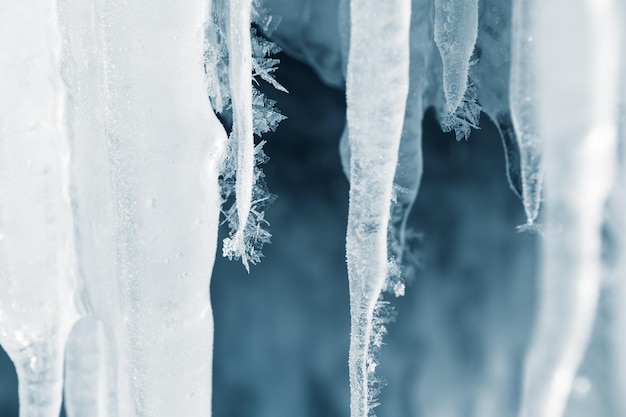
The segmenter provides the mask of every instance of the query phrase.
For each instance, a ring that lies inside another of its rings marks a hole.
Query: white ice
[[[182,5],[173,1],[161,2],[157,9],[149,2],[102,1],[94,8],[69,0],[64,2],[67,64],[64,74],[70,90],[70,103],[67,122],[72,135],[76,159],[72,163],[75,215],[79,238],[78,251],[81,257],[81,313],[102,320],[104,335],[77,335],[71,346],[79,352],[89,343],[97,344],[103,366],[95,371],[104,379],[113,372],[117,393],[117,415],[142,417],[175,415],[210,416],[213,323],[209,294],[209,286],[216,246],[220,198],[217,181],[220,156],[226,140],[225,133],[211,109],[205,93],[205,75],[203,71],[204,29],[208,5],[199,0]],[[81,409],[80,404],[86,403],[80,394],[71,394],[74,415],[81,416],[93,408]],[[90,369],[67,368],[71,380],[81,380]],[[110,348],[114,350],[114,373],[107,364]],[[93,396],[93,386],[83,394]]]
[[[65,94],[59,71],[61,43],[54,3],[42,0],[3,0],[0,6],[0,108],[0,342],[15,364],[18,377],[21,417],[44,417],[58,415],[61,406],[63,375],[63,350],[66,338],[75,318],[72,300],[76,275],[74,259],[73,231],[68,185],[68,168],[69,150],[63,122]]]
[[[374,330],[374,310],[388,275],[388,261],[387,232],[395,171],[409,85],[409,29],[411,5],[409,0],[382,2],[374,0],[352,0],[350,4],[350,43],[347,68],[347,115],[350,149],[350,196],[346,247],[348,268],[351,318],[351,336],[349,358],[351,401],[351,416],[366,417],[374,405],[371,389],[375,364],[370,349],[381,343]]]
[[[521,411],[521,417],[562,417],[577,372],[591,335],[601,283],[602,263],[601,259],[602,223],[606,200],[611,189],[615,172],[616,140],[617,76],[619,51],[617,9],[613,0],[554,0],[543,3],[542,13],[536,16],[535,24],[541,40],[536,61],[540,130],[545,142],[546,173],[545,178],[545,235],[542,252],[542,268],[539,286],[539,303],[533,339],[526,358]]]

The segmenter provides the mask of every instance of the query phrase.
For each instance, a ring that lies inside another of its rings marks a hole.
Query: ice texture
[[[376,309],[388,276],[388,258],[387,235],[394,178],[409,86],[409,31],[411,3],[407,0],[380,2],[373,0],[352,0],[350,4],[350,43],[347,68],[347,118],[350,149],[350,186],[348,224],[346,244],[350,299],[351,331],[349,362],[351,401],[351,416],[356,417],[367,417],[375,406],[375,384],[374,373],[377,364],[372,350],[381,346],[381,337]]]
[[[67,50],[64,72],[70,95],[67,121],[74,149],[72,197],[79,239],[81,314],[101,320],[103,326],[90,335],[78,329],[72,344],[73,353],[95,343],[102,366],[95,369],[68,366],[68,382],[86,378],[85,371],[117,382],[115,405],[118,416],[210,415],[213,321],[208,292],[216,245],[220,198],[217,175],[227,135],[213,113],[205,93],[204,54],[204,27],[210,5],[201,0],[180,4],[162,1],[157,9],[144,1],[131,4],[112,0],[91,5],[71,0],[62,2]],[[90,404],[84,399],[100,389],[93,384],[85,386],[87,392],[67,395],[72,405],[67,411],[79,416],[108,407],[107,395],[96,395],[101,404]],[[109,363],[110,349],[116,353]]]
[[[543,146],[540,127],[538,79],[540,72],[528,69],[536,68],[539,57],[538,47],[544,41],[538,32],[537,23],[538,16],[542,13],[543,2],[532,0],[513,0],[512,21],[510,88],[510,98],[511,118],[515,132],[520,155],[520,164],[522,197],[528,225],[532,225],[538,216],[541,202],[543,177],[544,177]]]
[[[59,73],[61,41],[54,3],[40,0],[7,0],[0,3],[0,48],[2,55],[0,62],[0,342],[15,364],[18,378],[21,417],[45,417],[59,414],[62,396],[64,343],[76,317],[72,301],[76,277],[72,219],[68,189],[68,170],[69,148],[63,124],[65,90]]]
[[[617,106],[619,41],[616,3],[610,0],[570,2],[555,0],[543,3],[543,12],[536,16],[535,27],[541,40],[535,65],[540,119],[539,132],[544,139],[546,160],[544,218],[545,223],[539,291],[539,302],[534,335],[526,359],[520,417],[562,417],[580,364],[590,339],[601,285],[602,265],[601,251],[603,218],[607,198],[612,187],[616,164],[616,110]]]
[[[455,0],[435,0],[434,40],[439,50],[443,64],[443,89],[447,105],[446,110],[448,114],[453,114],[461,104],[467,89],[470,63],[478,32],[478,0],[459,1]]]

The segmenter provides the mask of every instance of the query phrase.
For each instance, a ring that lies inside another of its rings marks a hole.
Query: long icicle
[[[534,26],[535,19],[541,12],[542,2],[538,0],[513,0],[512,23],[512,36],[510,84],[510,99],[511,117],[520,154],[520,163],[522,194],[522,198],[528,226],[532,226],[538,215],[540,206],[544,170],[542,144],[539,124],[537,79],[538,73],[530,69],[536,67],[537,48],[541,40],[537,38],[536,30]]]
[[[47,417],[59,414],[62,396],[64,344],[75,318],[72,300],[76,275],[71,210],[68,192],[68,169],[69,149],[63,123],[65,92],[59,73],[61,41],[57,20],[56,3],[44,0],[12,0],[2,2],[0,19],[0,125],[0,342],[16,365],[21,417]]]
[[[230,140],[236,151],[236,182],[235,189],[238,224],[236,233],[232,240],[224,241],[225,251],[230,250],[240,256],[245,267],[249,271],[245,238],[246,228],[250,214],[254,183],[255,155],[253,133],[252,95],[252,56],[250,32],[251,0],[229,0],[228,48],[230,65],[229,80],[231,94],[233,117],[233,126]]]
[[[375,406],[372,392],[376,364],[371,349],[380,347],[380,336],[377,332],[375,311],[379,297],[386,283],[388,271],[388,259],[387,234],[394,177],[409,85],[409,34],[411,2],[407,0],[380,2],[376,0],[352,0],[350,4],[351,31],[347,73],[347,114],[350,148],[350,193],[348,227],[346,243],[350,296],[351,332],[349,363],[352,417],[366,417]]]
[[[545,141],[546,172],[545,181],[545,234],[539,292],[539,307],[535,332],[525,363],[524,387],[521,417],[561,417],[564,412],[574,379],[590,338],[601,284],[601,232],[605,204],[613,182],[615,168],[618,47],[616,8],[613,0],[551,0],[543,3],[543,13],[537,16],[537,31],[542,35],[537,64],[542,137]]]

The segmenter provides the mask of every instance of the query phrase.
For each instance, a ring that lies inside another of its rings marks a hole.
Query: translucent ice
[[[601,281],[601,235],[604,210],[615,172],[616,138],[617,73],[619,52],[617,10],[612,0],[573,2],[556,0],[543,3],[543,12],[537,16],[536,26],[541,40],[536,61],[538,101],[540,108],[540,132],[545,141],[546,174],[545,179],[545,231],[539,301],[534,337],[526,357],[521,417],[560,417],[563,413],[579,366],[591,335]]]
[[[376,309],[380,295],[386,283],[388,272],[387,230],[389,219],[394,177],[409,85],[409,25],[411,5],[409,0],[382,2],[372,0],[352,0],[350,4],[351,31],[347,75],[347,114],[350,150],[350,197],[347,238],[346,242],[351,312],[351,335],[349,359],[351,398],[351,416],[366,417],[374,406],[375,385],[374,374],[376,363],[371,350],[381,347],[381,337]],[[372,199],[372,192],[378,198]]]
[[[228,14],[228,45],[230,69],[229,74],[229,79],[233,112],[233,128],[230,139],[236,152],[237,177],[235,186],[238,226],[232,241],[226,241],[224,246],[232,246],[232,251],[242,258],[243,265],[248,269],[247,252],[245,238],[245,231],[250,213],[255,170],[254,151],[252,103],[252,86],[251,82],[252,68],[252,54],[250,36],[250,23],[251,5],[250,0],[230,0]]]
[[[478,0],[457,1],[453,0],[435,0],[434,40],[440,52],[443,63],[443,88],[447,104],[447,113],[453,114],[461,104],[468,85],[470,59],[473,53],[478,31]]]

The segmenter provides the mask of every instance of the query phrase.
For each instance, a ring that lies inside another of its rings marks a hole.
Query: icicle
[[[381,341],[380,317],[375,314],[381,292],[385,286],[388,272],[387,234],[394,177],[408,91],[409,57],[409,26],[411,3],[407,0],[380,2],[373,0],[352,0],[350,4],[351,34],[347,73],[347,114],[350,148],[350,201],[346,244],[351,306],[351,336],[349,360],[351,399],[351,416],[366,417],[375,405],[373,396],[375,387],[374,372],[376,364],[372,350],[380,347]]]
[[[537,66],[537,73],[541,121],[540,132],[545,141],[546,174],[545,179],[545,220],[546,234],[543,246],[543,264],[539,290],[540,298],[535,333],[526,359],[521,417],[558,417],[562,416],[578,368],[588,343],[594,319],[601,279],[601,231],[604,208],[614,175],[616,147],[616,115],[618,36],[615,3],[611,0],[554,0],[542,3],[544,9],[537,16],[537,31],[541,37]]]
[[[250,0],[230,0],[228,13],[229,19],[228,29],[229,77],[233,116],[233,128],[230,140],[236,152],[236,168],[237,174],[235,187],[237,215],[238,223],[236,232],[232,240],[228,237],[224,242],[224,253],[233,253],[240,256],[245,267],[249,271],[245,238],[245,233],[250,213],[254,180],[255,161],[254,153],[251,76],[252,72],[252,54],[250,36],[250,26],[251,4]]]
[[[149,1],[106,0],[101,3],[96,20],[101,31],[105,70],[104,118],[115,211],[115,256],[113,281],[113,299],[108,302],[117,304],[119,312],[93,307],[96,313],[104,310],[105,317],[99,317],[113,334],[118,352],[118,415],[123,416],[208,416],[211,411],[211,383],[213,324],[209,293],[210,278],[216,245],[220,198],[217,180],[220,158],[226,137],[207,100],[203,64],[205,4],[202,0],[186,2],[162,1],[157,8]],[[97,295],[88,301],[95,304],[103,300]],[[90,230],[95,238],[99,236],[97,227]]]
[[[509,107],[510,97],[509,90],[511,55],[511,16],[512,0],[485,0],[480,2],[480,15],[478,36],[476,42],[476,56],[478,61],[473,68],[474,76],[478,87],[477,95],[483,111],[494,123],[498,129],[503,144],[506,167],[506,175],[511,189],[521,200],[522,194],[520,155]]]
[[[73,417],[89,416],[98,417],[113,417],[117,415],[115,396],[115,390],[117,373],[112,363],[113,359],[109,341],[101,323],[89,316],[80,320],[74,327],[68,339],[66,350],[64,399],[65,409],[68,416]]]
[[[512,40],[511,61],[510,96],[511,115],[519,149],[522,191],[522,197],[528,225],[532,226],[539,213],[544,172],[544,167],[542,155],[542,142],[539,130],[538,95],[537,77],[542,75],[530,69],[537,65],[538,54],[537,49],[542,40],[537,37],[537,29],[533,26],[537,17],[542,13],[542,2],[534,0],[513,0]]]
[[[68,192],[68,145],[62,123],[65,96],[58,70],[61,44],[54,2],[35,0],[3,1],[0,17],[0,122],[0,342],[15,364],[18,378],[21,417],[45,417],[59,414],[62,396],[63,350],[66,338],[75,318],[72,301],[75,273],[71,210]]]
[[[443,64],[443,88],[447,104],[447,114],[453,114],[462,103],[468,84],[470,60],[473,53],[478,29],[478,0],[465,0],[461,1],[449,0],[435,0],[434,40],[440,52]]]
[[[422,11],[411,15],[410,39],[410,61],[409,68],[410,78],[402,132],[399,148],[397,165],[394,177],[394,187],[389,228],[389,254],[392,264],[402,269],[413,267],[404,263],[404,255],[406,250],[407,236],[406,226],[408,218],[419,190],[423,171],[422,136],[422,120],[424,112],[424,98],[427,86],[427,69],[429,64],[432,41],[432,25],[427,13],[423,12],[427,6],[413,3],[413,9]],[[397,296],[404,294],[404,283],[400,276],[390,277],[387,288]],[[396,275],[401,275],[400,270]]]

